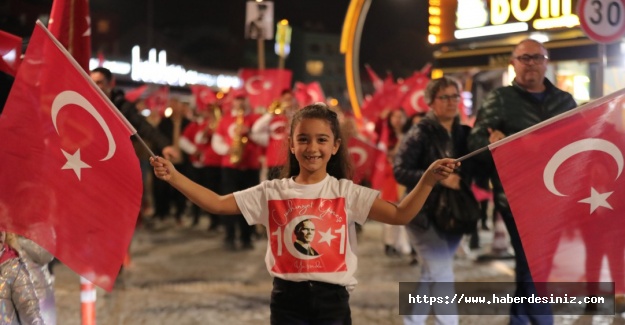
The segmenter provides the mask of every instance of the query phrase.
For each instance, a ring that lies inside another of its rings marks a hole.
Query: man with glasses
[[[474,127],[469,138],[469,150],[476,150],[566,111],[576,108],[576,103],[570,94],[555,87],[545,76],[548,60],[548,52],[541,42],[526,38],[514,48],[510,61],[516,75],[511,85],[496,89],[489,94],[478,112]],[[533,282],[517,228],[500,180],[498,176],[491,155],[487,152],[475,157],[481,161],[483,168],[487,168],[492,182],[496,209],[501,215],[506,225],[515,254],[515,267],[517,288],[515,295],[521,297],[528,297],[537,292]],[[554,324],[548,304],[524,304],[511,304],[510,316],[510,324]],[[518,177],[522,177],[521,170]]]

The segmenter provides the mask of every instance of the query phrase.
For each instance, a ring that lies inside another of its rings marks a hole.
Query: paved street
[[[210,234],[205,231],[207,220],[195,228],[165,224],[153,230],[138,229],[132,247],[132,265],[125,270],[111,293],[98,289],[96,309],[97,325],[156,324],[268,324],[271,281],[264,264],[266,243],[263,239],[255,241],[255,250],[227,252],[222,249],[222,234]],[[365,225],[359,239],[359,268],[356,274],[359,283],[351,297],[353,324],[402,324],[402,318],[398,314],[398,282],[415,281],[418,277],[418,267],[410,266],[408,256],[389,257],[384,254],[382,239],[382,224],[372,222]],[[62,264],[55,267],[58,314],[58,325],[77,325],[81,323],[79,280],[78,276]],[[455,265],[457,282],[488,282],[513,281],[513,260],[502,260],[480,263],[474,261],[478,251],[466,257],[456,258]],[[557,316],[557,324],[624,324],[620,318],[602,316],[588,317],[571,317]],[[507,324],[508,316],[460,316],[460,324]],[[489,249],[492,236],[489,231],[482,234],[485,250]],[[428,323],[435,324],[431,316]]]

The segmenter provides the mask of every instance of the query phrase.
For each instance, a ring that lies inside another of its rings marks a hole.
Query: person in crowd
[[[391,202],[397,202],[405,190],[402,185],[398,185],[393,176],[392,163],[399,143],[403,135],[401,130],[406,121],[406,116],[404,111],[400,109],[387,109],[382,112],[376,124],[375,131],[378,137],[377,145],[381,150],[385,151],[388,162],[385,169],[384,182],[382,187],[377,189],[381,191],[381,198]],[[383,227],[383,233],[384,251],[387,256],[398,256],[402,254],[405,248],[410,247],[405,231],[405,226],[389,225],[385,224]]]
[[[402,127],[402,131],[401,129],[402,134],[406,134],[412,127],[412,126],[417,125],[426,114],[426,112],[419,112],[413,114],[406,119],[405,123]]]
[[[520,42],[513,50],[510,60],[515,72],[515,77],[511,85],[496,89],[489,94],[478,111],[476,120],[469,141],[469,150],[475,150],[481,148],[550,118],[576,107],[576,102],[570,94],[555,87],[545,76],[549,57],[547,49],[539,41],[527,39]],[[500,180],[489,152],[475,157],[490,173],[496,210],[500,213],[508,231],[515,254],[516,297],[528,297],[537,292],[532,278],[516,225]],[[553,324],[553,318],[546,304],[525,303],[511,304],[510,315],[510,324]]]
[[[193,180],[217,193],[220,193],[221,175],[221,163],[222,157],[213,150],[211,144],[211,140],[221,117],[221,109],[217,104],[213,103],[205,107],[197,107],[198,117],[188,125],[184,130],[180,140],[180,147],[189,157],[192,166],[192,170]],[[220,223],[220,217],[211,213],[210,218],[209,231],[216,231]],[[199,221],[201,210],[197,205],[193,205],[193,226],[197,225]]]
[[[48,264],[53,261],[54,256],[33,241],[22,236],[17,236],[17,243],[16,247],[19,251],[19,255],[23,257],[23,261],[26,267],[38,298],[40,311],[45,324],[48,325],[54,325],[57,323],[56,318],[56,305],[54,291],[54,278],[49,270]]]
[[[271,324],[299,324],[312,323],[335,324],[351,324],[351,314],[349,306],[349,292],[356,284],[354,273],[357,267],[355,223],[364,223],[367,218],[389,224],[405,224],[417,214],[436,182],[447,178],[460,164],[451,159],[437,160],[427,169],[418,185],[397,206],[378,198],[378,191],[357,185],[350,181],[349,160],[336,113],[323,104],[314,104],[303,108],[295,114],[290,124],[288,156],[288,162],[281,174],[282,178],[264,182],[248,189],[221,196],[193,182],[177,171],[168,160],[158,157],[150,160],[156,177],[168,182],[194,202],[209,212],[227,215],[236,215],[242,213],[249,224],[263,224],[267,230],[268,241],[266,259],[267,268],[274,279],[274,287],[270,304],[271,314]],[[321,235],[316,248],[319,252],[319,256],[304,255],[295,249],[293,242],[295,225],[306,219],[314,220],[317,232]]]
[[[490,187],[490,181],[489,176],[486,172],[486,169],[482,168],[479,169],[475,168],[473,176],[474,182],[472,186],[472,189],[480,207],[481,217],[480,215],[481,227],[482,230],[490,230],[487,223],[489,203],[492,199],[492,191]],[[471,234],[469,247],[472,249],[478,249],[480,246],[480,240],[478,228],[476,228],[474,232]],[[492,211],[493,221],[493,226],[496,212],[495,212],[493,207]]]
[[[284,148],[288,145],[287,141],[288,135],[288,124],[298,106],[294,96],[290,89],[286,89],[282,91],[279,99],[272,103],[267,113],[257,120],[252,127],[252,133],[255,142],[266,148],[265,153],[265,162],[267,169],[267,179],[271,180],[277,178],[282,168],[286,162],[283,154]]]
[[[157,179],[153,181],[154,214],[152,218],[163,220],[170,215],[171,203],[174,207],[174,217],[177,225],[182,225],[183,222],[182,217],[186,209],[186,198],[181,194],[174,190],[164,182]],[[180,140],[182,135],[182,131],[189,125],[190,120],[186,118],[186,113],[181,101],[176,97],[172,97],[169,101],[168,109],[171,109],[171,114],[163,118],[158,125],[158,129],[172,144],[176,149],[176,151],[180,151]],[[180,153],[177,159],[172,159],[177,169],[186,174],[190,173],[190,164],[188,154]]]
[[[222,180],[220,188],[222,193],[229,193],[245,189],[260,184],[262,146],[255,142],[256,137],[251,131],[252,126],[258,119],[260,115],[253,113],[249,106],[246,93],[240,90],[235,90],[234,97],[230,114],[226,114],[220,121],[216,131],[211,140],[212,149],[218,154],[222,156]],[[226,231],[225,249],[232,251],[237,249],[235,241],[238,227],[241,248],[246,250],[253,249],[252,236],[255,228],[249,225],[240,213],[237,217],[224,217],[222,221]]]
[[[46,324],[41,313],[40,302],[30,273],[25,261],[25,257],[20,256],[19,251],[19,245],[17,235],[0,230],[0,271],[2,283],[2,290],[0,290],[0,310],[1,311],[0,323],[10,325],[42,325]]]
[[[408,133],[408,132],[413,126],[417,125],[426,114],[426,112],[417,112],[408,117],[403,125],[401,130],[402,136]],[[410,265],[414,266],[418,265],[418,256],[416,251],[413,245],[411,245],[410,252]],[[397,146],[399,146],[399,141]],[[393,160],[394,162],[394,157]]]
[[[430,164],[443,157],[460,157],[467,153],[467,140],[470,130],[469,126],[461,125],[458,113],[460,94],[460,87],[456,81],[447,77],[430,80],[426,87],[424,97],[431,109],[416,126],[411,128],[403,138],[395,155],[394,174],[398,182],[406,187],[407,191],[414,188],[426,173]],[[413,246],[421,258],[421,276],[418,291],[423,294],[434,295],[442,293],[448,294],[448,283],[454,282],[453,258],[462,236],[439,231],[430,221],[434,217],[428,214],[428,207],[438,202],[427,202],[426,207],[407,227]],[[460,189],[460,182],[471,182],[466,167],[458,173],[454,173],[441,182],[433,191],[437,191],[442,186],[454,189]],[[441,310],[441,306],[432,306],[438,324],[458,324],[458,316]],[[425,324],[430,310],[419,310],[414,315],[404,316],[404,324]]]
[[[306,255],[311,256],[318,256],[319,254],[311,245],[315,235],[315,226],[313,222],[309,219],[305,219],[296,225],[294,232],[296,239],[294,243],[294,247],[300,252]]]
[[[91,70],[90,75],[91,79],[110,100],[128,121],[136,130],[138,135],[147,143],[151,145],[153,150],[156,154],[160,153],[165,157],[172,159],[178,159],[180,152],[172,146],[170,141],[164,136],[141,115],[134,104],[125,99],[125,95],[124,91],[116,87],[116,81],[109,69],[103,67],[99,67]],[[125,258],[124,266],[126,266],[131,262],[129,253]],[[138,223],[141,219],[141,215],[138,215]],[[137,155],[140,157],[141,153],[137,151]]]

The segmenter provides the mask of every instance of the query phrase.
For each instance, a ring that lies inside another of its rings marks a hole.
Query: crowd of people
[[[375,204],[368,200],[360,216],[389,223],[385,228],[384,250],[389,256],[401,251],[411,253],[411,264],[420,265],[419,293],[434,293],[438,291],[437,284],[454,282],[453,261],[463,236],[470,237],[470,248],[479,248],[479,227],[488,231],[487,210],[490,204],[502,216],[511,239],[516,264],[517,296],[526,296],[536,293],[515,224],[490,157],[486,154],[467,161],[425,192],[439,193],[444,188],[460,191],[472,188],[478,199],[480,215],[476,219],[473,230],[462,233],[445,231],[435,221],[438,201],[425,199],[422,183],[434,165],[440,166],[441,159],[461,156],[577,106],[571,95],[558,89],[545,78],[548,54],[542,43],[529,39],[516,46],[509,61],[517,74],[511,86],[495,89],[479,109],[474,129],[460,122],[459,111],[462,87],[456,80],[446,77],[431,80],[423,92],[430,111],[408,117],[401,109],[391,107],[383,111],[379,118],[373,139],[386,153],[390,168],[386,174],[385,188],[373,188],[380,191],[380,197],[399,209],[404,208],[408,198],[419,192],[418,208],[404,227],[375,213]],[[300,220],[295,228],[290,228],[289,219],[272,220],[274,211],[282,211],[272,199],[318,198],[321,194],[308,194],[312,185],[325,182],[325,172],[312,180],[302,176],[318,167],[339,181],[347,175],[332,173],[334,155],[350,136],[363,136],[353,122],[343,123],[343,132],[334,131],[334,116],[331,109],[317,106],[298,109],[294,100],[288,99],[294,109],[282,116],[269,113],[244,119],[240,129],[251,141],[249,157],[258,157],[265,149],[270,172],[265,178],[274,182],[259,184],[259,165],[246,167],[245,186],[220,187],[218,194],[179,180],[177,168],[162,159],[152,160],[157,177],[168,181],[194,202],[215,214],[239,214],[235,217],[222,218],[243,227],[261,223],[269,234],[282,226],[292,231],[283,235],[294,236],[292,257],[304,259],[332,253],[316,251],[311,239],[324,224],[314,219]],[[274,290],[303,291],[299,283],[304,281],[351,287],[349,277],[339,279],[306,269],[295,272],[280,264],[281,259],[275,249],[280,243],[269,242],[267,267],[275,278]],[[513,305],[510,311],[511,324],[553,324],[553,317],[544,306],[528,303]],[[458,316],[448,310],[441,312],[428,306],[419,306],[412,315],[404,317],[404,324],[424,324],[429,314],[434,314],[438,324],[458,324]],[[283,320],[308,319],[312,309],[288,309],[292,302],[272,301],[272,323],[280,324]],[[212,139],[213,149],[227,157],[231,152],[232,138],[220,143],[227,135],[221,125]],[[343,306],[338,315],[328,309],[327,315],[342,324],[348,324],[349,306]],[[279,118],[289,133],[276,138],[270,123]],[[245,230],[240,230],[242,248],[249,248],[249,238]],[[277,145],[272,148],[287,149],[288,156],[269,149],[269,142],[277,139]],[[233,249],[234,231],[227,230],[226,247]],[[237,179],[244,171],[231,171],[227,179]],[[304,130],[300,129],[308,119],[324,122],[312,124]],[[350,219],[348,207],[347,222],[362,225],[363,219]],[[349,275],[356,266],[346,262],[345,269]],[[226,208],[215,208],[213,201],[227,203]],[[287,158],[274,165],[273,158],[281,155]],[[403,232],[407,234],[407,242],[397,243]],[[336,145],[325,153],[321,148],[332,143]],[[363,201],[370,194],[357,192]],[[292,98],[287,90],[281,99]],[[537,110],[547,110],[541,114],[532,114]],[[234,112],[230,124],[236,121]],[[491,195],[491,180],[495,190]],[[364,182],[365,189],[372,186]],[[233,105],[239,107],[243,101]]]
[[[399,108],[387,108],[380,117],[378,133],[369,139],[385,146],[390,190],[352,182],[347,144],[350,136],[362,136],[354,121],[340,110],[321,103],[300,106],[289,89],[285,90],[266,111],[250,107],[245,90],[235,90],[228,97],[228,103],[218,101],[191,111],[188,103],[173,95],[169,100],[170,113],[151,124],[115,85],[112,73],[103,67],[91,71],[91,78],[123,114],[157,155],[149,158],[153,171],[149,196],[153,206],[152,213],[138,216],[139,223],[151,228],[171,217],[179,227],[190,216],[190,226],[197,226],[204,213],[209,215],[209,231],[224,230],[224,249],[228,251],[254,249],[253,236],[258,235],[268,240],[266,265],[274,280],[270,307],[272,324],[319,322],[330,324],[351,324],[349,293],[355,286],[357,227],[371,219],[388,225],[383,250],[388,254],[399,247],[396,240],[401,232],[406,233],[403,252],[411,254],[411,264],[420,266],[419,293],[437,293],[437,284],[454,282],[453,259],[464,234],[473,236],[472,247],[477,247],[478,225],[487,230],[486,214],[479,216],[472,231],[461,233],[445,231],[435,221],[438,202],[433,199],[444,188],[456,190],[476,186],[488,192],[492,183],[494,208],[503,217],[515,253],[517,296],[528,296],[536,292],[513,216],[489,154],[483,154],[460,164],[454,159],[576,107],[572,95],[555,87],[545,76],[549,53],[541,43],[527,38],[516,46],[509,61],[517,75],[513,82],[490,93],[480,108],[473,128],[461,123],[458,112],[462,88],[456,80],[446,77],[430,80],[423,93],[430,111],[408,116]],[[1,301],[22,324],[55,324],[53,282],[48,265],[53,258],[30,240],[2,232],[1,236],[0,269],[14,272],[10,287],[12,301]],[[547,305],[524,303],[511,304],[510,324],[554,324]],[[431,313],[438,324],[459,324],[458,315],[419,305],[413,316],[405,316],[404,324],[424,324]],[[480,207],[485,214],[489,200],[487,195]],[[332,240],[341,241],[341,245],[331,245]],[[315,245],[323,240],[329,245]]]

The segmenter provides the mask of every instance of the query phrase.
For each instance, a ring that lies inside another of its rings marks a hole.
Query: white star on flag
[[[73,169],[79,180],[81,179],[81,169],[84,168],[91,168],[91,166],[90,166],[81,160],[80,153],[80,149],[79,149],[72,155],[68,153],[63,150],[62,151],[67,160],[66,164],[61,168],[64,169]]]
[[[326,231],[327,232],[320,231],[319,233],[321,234],[321,238],[319,241],[319,243],[325,242],[329,245],[327,246],[331,246],[331,243],[332,239],[337,238],[337,236],[331,234],[332,229],[331,228]]]
[[[607,198],[614,192],[599,193],[591,186],[591,193],[590,197],[586,198],[577,202],[582,203],[586,203],[590,205],[590,215],[600,206],[608,208],[613,210],[612,206],[607,202]]]

